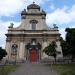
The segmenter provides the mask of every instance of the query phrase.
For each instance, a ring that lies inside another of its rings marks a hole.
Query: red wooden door
[[[34,49],[33,48],[30,52],[30,54],[29,58],[30,62],[36,62],[38,59],[38,52]]]

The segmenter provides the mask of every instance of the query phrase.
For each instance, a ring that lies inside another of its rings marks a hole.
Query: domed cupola
[[[40,11],[40,6],[36,4],[35,3],[34,1],[32,5],[31,3],[28,7],[27,5],[27,9],[39,9]]]

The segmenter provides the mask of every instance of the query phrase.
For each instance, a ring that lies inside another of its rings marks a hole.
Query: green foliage
[[[69,54],[68,46],[65,40],[64,41],[62,37],[60,37],[61,46],[62,48],[63,56],[68,56]]]
[[[54,69],[61,75],[75,75],[75,64],[63,64],[61,65],[53,65],[53,69]]]
[[[7,52],[3,49],[0,47],[0,60],[7,55]]]
[[[56,43],[54,41],[46,47],[45,48],[43,51],[49,56],[53,56],[56,60]]]
[[[67,47],[68,49],[67,50],[68,52],[72,57],[73,60],[75,57],[75,28],[67,28],[66,31],[67,32],[66,37],[66,41]]]
[[[72,60],[74,60],[75,56],[75,28],[66,28],[65,32],[66,30],[66,37],[65,42],[61,37],[60,42],[61,40],[61,45],[63,53],[64,56],[68,56],[72,57]]]
[[[16,70],[17,67],[19,67],[19,65],[14,66],[12,65],[6,65],[1,68],[0,69],[0,75],[6,75],[11,72]]]

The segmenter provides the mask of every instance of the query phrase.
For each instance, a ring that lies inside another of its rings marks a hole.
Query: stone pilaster
[[[19,58],[20,60],[24,60],[24,55],[25,51],[24,53],[25,47],[24,42],[22,40],[20,43],[19,54]]]
[[[58,54],[57,53],[57,58],[62,58],[63,56],[62,49],[60,45],[60,41],[58,40],[56,41],[57,47],[56,49]]]
[[[10,41],[6,41],[6,50],[7,54],[6,59],[9,60],[11,59],[11,45]]]
[[[41,56],[42,59],[44,59],[46,55],[43,51],[44,48],[47,47],[47,38],[44,38],[42,44]]]

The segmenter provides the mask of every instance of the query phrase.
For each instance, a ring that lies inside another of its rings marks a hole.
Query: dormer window
[[[35,20],[32,20],[30,21],[31,27],[32,30],[36,30],[36,24],[39,22]]]

